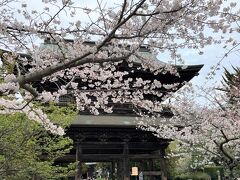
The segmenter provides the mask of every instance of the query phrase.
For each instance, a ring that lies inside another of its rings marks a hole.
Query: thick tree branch
[[[32,94],[34,98],[35,97],[38,97],[39,95],[37,91],[32,87],[28,84],[20,84],[20,87],[26,90]]]
[[[114,36],[116,31],[131,18],[144,3],[146,0],[142,0],[135,8],[128,16],[129,17],[127,17],[120,22],[118,23],[117,24],[112,30],[107,37],[103,40],[101,44],[98,45],[97,49],[101,48],[106,42],[110,41],[110,39]]]
[[[234,160],[231,155],[227,152],[226,151],[224,148],[224,145],[230,141],[226,141],[226,140],[220,143],[217,143],[214,139],[213,142],[214,142],[216,146],[218,146],[220,151],[222,152],[225,157],[229,159],[229,162],[230,164],[234,162]]]
[[[113,58],[102,59],[96,58],[87,58],[91,53],[92,52],[87,52],[87,53],[81,56],[70,61],[59,63],[55,65],[53,65],[44,69],[35,71],[31,73],[25,74],[27,75],[22,75],[14,80],[13,82],[17,82],[22,85],[28,83],[33,82],[39,80],[44,77],[48,76],[54,73],[65,69],[74,67],[82,65],[88,63],[94,63],[113,62],[117,62],[123,60],[125,60],[130,57],[131,53],[128,54],[124,56]],[[35,94],[34,92],[33,94]]]

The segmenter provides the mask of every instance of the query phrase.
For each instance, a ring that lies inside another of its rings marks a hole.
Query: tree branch
[[[132,53],[130,53],[124,56],[111,58],[102,59],[96,58],[87,58],[91,53],[92,52],[87,52],[87,53],[81,56],[70,61],[66,62],[59,63],[55,65],[53,65],[44,69],[35,71],[36,72],[29,73],[25,75],[22,75],[14,80],[12,81],[21,84],[22,87],[24,84],[39,80],[42,78],[52,74],[58,71],[68,68],[70,68],[82,65],[88,63],[94,63],[113,62],[117,62],[129,58]],[[33,94],[35,94],[34,92]]]
[[[121,22],[124,15],[125,7],[126,9],[127,0],[124,0],[122,7],[122,8],[119,19],[118,20],[118,24]]]
[[[21,84],[19,83],[21,88],[25,89],[26,90],[32,94],[34,98],[35,97],[38,97],[39,95],[37,91],[32,87],[28,84]]]

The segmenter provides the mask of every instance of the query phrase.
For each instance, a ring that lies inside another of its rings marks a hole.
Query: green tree
[[[229,103],[233,105],[237,105],[235,104],[239,101],[240,95],[240,68],[238,67],[233,67],[234,71],[235,72],[231,73],[226,69],[225,70],[223,79],[223,83],[222,81],[224,87],[221,90],[225,91],[229,99]]]
[[[0,179],[13,180],[26,179],[57,179],[65,177],[75,169],[74,164],[62,165],[55,164],[55,160],[60,157],[69,152],[72,147],[72,141],[69,137],[55,135],[51,134],[35,121],[29,120],[23,113],[16,113],[12,115],[0,115]],[[66,127],[74,116],[75,112],[66,107],[62,108],[50,105],[51,106],[45,106],[44,109],[51,119],[53,121],[64,127]]]

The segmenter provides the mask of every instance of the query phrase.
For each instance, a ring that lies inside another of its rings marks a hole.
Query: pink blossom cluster
[[[2,103],[7,99],[13,96],[15,92],[20,91],[24,100],[38,99],[44,102],[57,101],[61,95],[70,94],[75,97],[78,110],[87,109],[94,114],[98,114],[100,108],[109,113],[113,112],[109,102],[120,103],[131,103],[139,109],[144,108],[152,112],[161,110],[163,105],[158,101],[167,99],[169,91],[174,92],[179,86],[178,84],[165,84],[159,80],[138,79],[130,77],[132,71],[143,71],[151,73],[157,76],[160,74],[178,76],[176,68],[169,64],[165,64],[157,60],[156,56],[160,53],[166,52],[170,54],[172,61],[183,62],[179,50],[184,48],[195,49],[199,54],[203,54],[203,48],[212,44],[220,44],[230,49],[237,49],[239,42],[232,34],[239,32],[239,28],[236,24],[240,20],[238,8],[234,2],[228,4],[220,0],[186,0],[182,1],[176,0],[171,1],[167,0],[138,0],[133,2],[128,0],[113,4],[108,1],[106,5],[96,2],[95,7],[84,7],[80,4],[71,0],[58,1],[46,0],[39,2],[42,6],[37,7],[29,2],[3,0],[0,4],[0,54],[2,63],[1,74],[0,93]],[[154,99],[144,99],[149,95],[154,95]],[[37,119],[47,122],[46,117]],[[128,70],[122,70],[122,66],[128,67]],[[36,115],[43,116],[39,111]],[[1,107],[9,108],[6,104]],[[44,44],[38,44],[45,40]]]

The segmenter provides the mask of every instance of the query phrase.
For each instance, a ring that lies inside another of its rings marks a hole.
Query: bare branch
[[[119,19],[118,20],[118,24],[121,22],[124,15],[124,12],[126,8],[127,2],[127,0],[124,0],[122,7],[122,8]]]
[[[56,14],[45,24],[45,26],[44,30],[46,30],[46,29],[49,25],[56,17],[57,15],[58,17],[58,14],[68,5],[66,4],[65,4],[61,7],[63,8],[60,8]]]

